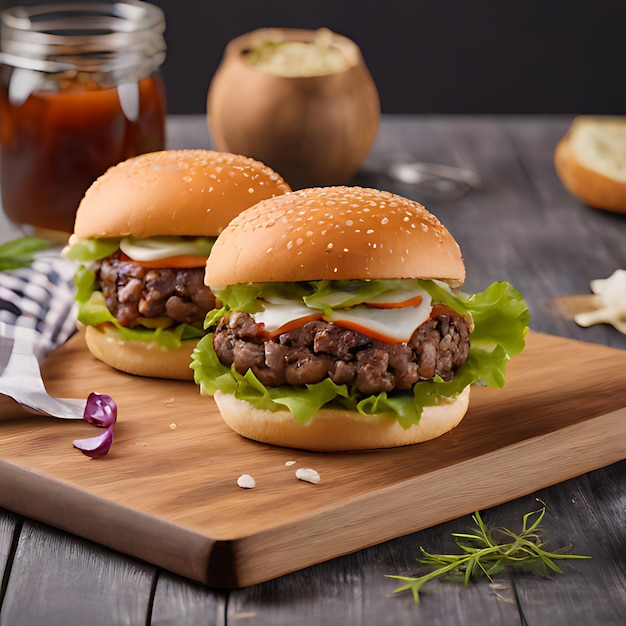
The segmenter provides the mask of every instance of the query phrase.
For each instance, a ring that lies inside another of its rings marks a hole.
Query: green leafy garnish
[[[35,253],[43,250],[55,245],[52,241],[42,238],[34,237],[21,237],[0,245],[0,271],[6,271],[28,266],[33,262]]]
[[[553,573],[564,573],[555,561],[563,559],[585,559],[591,557],[569,553],[570,545],[551,551],[545,550],[549,540],[543,540],[545,530],[539,525],[544,517],[546,510],[545,505],[540,509],[523,515],[522,529],[518,534],[502,526],[492,529],[487,528],[478,511],[474,513],[472,517],[476,525],[476,532],[462,533],[451,533],[462,552],[458,554],[432,554],[421,548],[423,557],[417,562],[436,568],[418,577],[387,575],[387,577],[405,582],[393,592],[411,591],[416,605],[420,600],[419,594],[424,584],[438,577],[444,576],[450,580],[462,581],[465,585],[484,577],[491,581],[493,576],[508,568],[512,568],[525,571],[547,578]],[[495,536],[500,536],[503,541],[498,542]]]

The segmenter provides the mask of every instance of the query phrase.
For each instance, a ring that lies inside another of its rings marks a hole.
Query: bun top
[[[144,154],[124,161],[110,168],[91,185],[80,203],[75,220],[74,233],[78,238],[123,236],[148,237],[161,235],[184,236],[217,236],[234,216],[261,200],[290,191],[290,187],[279,174],[259,161],[235,154],[200,149],[168,150]]]
[[[384,279],[410,278],[441,279],[457,287],[465,281],[465,269],[459,246],[446,228],[419,203],[388,192],[367,188],[338,186],[333,187],[304,189],[260,202],[235,218],[218,238],[207,261],[205,279],[207,285],[216,287],[253,282],[289,282],[315,280]]]

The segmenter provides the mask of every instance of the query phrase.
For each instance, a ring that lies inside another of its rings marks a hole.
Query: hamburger
[[[258,161],[238,155],[207,150],[166,150],[141,155],[122,162],[111,168],[91,185],[78,207],[73,233],[64,251],[65,256],[80,263],[75,278],[78,322],[84,326],[87,347],[96,358],[123,372],[151,377],[193,380],[193,371],[189,368],[193,347],[205,333],[203,323],[207,313],[215,307],[215,296],[203,281],[205,264],[216,238],[234,216],[259,201],[291,191],[280,175]]]
[[[459,424],[468,409],[470,389],[475,383],[502,387],[507,360],[523,349],[529,318],[528,308],[518,292],[506,282],[495,283],[479,294],[468,295],[459,290],[465,279],[465,267],[458,244],[447,229],[419,203],[384,191],[355,187],[309,188],[263,201],[237,216],[220,235],[206,264],[205,281],[222,305],[206,316],[208,334],[197,343],[192,360],[195,379],[204,394],[212,394],[227,425],[242,436],[270,444],[319,451],[359,450],[412,444],[439,437]]]

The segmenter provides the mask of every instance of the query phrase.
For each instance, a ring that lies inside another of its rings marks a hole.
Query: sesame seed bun
[[[78,238],[132,236],[142,238],[162,235],[179,236],[217,236],[238,213],[260,201],[290,191],[290,187],[279,174],[259,161],[239,155],[208,150],[190,149],[153,152],[131,158],[112,167],[94,182],[87,191],[78,208],[73,233]]]
[[[263,201],[234,218],[218,239],[206,266],[205,283],[216,287],[253,282],[287,282],[318,280],[421,278],[445,280],[456,287],[465,280],[465,269],[459,246],[446,228],[419,203],[385,191],[358,187],[333,187],[304,189]]]

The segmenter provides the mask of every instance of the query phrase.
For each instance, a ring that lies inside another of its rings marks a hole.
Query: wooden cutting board
[[[470,411],[459,427],[437,440],[404,448],[357,453],[318,454],[268,446],[243,439],[225,427],[211,398],[200,396],[195,384],[144,379],[115,372],[91,357],[79,333],[45,362],[43,369],[48,391],[59,396],[85,397],[92,391],[110,394],[118,402],[119,414],[112,451],[104,459],[91,460],[73,448],[71,440],[100,432],[88,423],[32,416],[6,404],[0,409],[0,506],[44,522],[209,585],[230,588],[250,585],[524,495],[626,457],[626,352],[530,332],[527,349],[510,363],[505,389],[473,389]],[[313,485],[295,479],[295,469],[306,467],[319,471],[321,482]],[[255,477],[257,488],[244,491],[235,482],[244,473]]]

